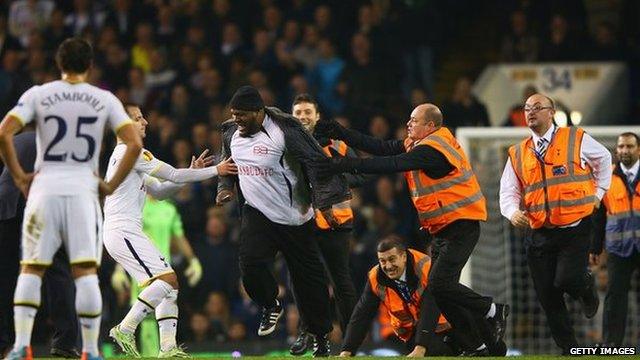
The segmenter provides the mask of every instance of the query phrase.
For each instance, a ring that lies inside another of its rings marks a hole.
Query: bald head
[[[435,127],[438,128],[442,126],[443,122],[443,117],[440,109],[436,105],[429,103],[425,103],[417,106],[414,110],[418,116],[423,118],[425,122],[433,122]]]
[[[525,115],[527,122],[527,126],[539,136],[544,135],[548,129],[553,125],[553,117],[555,113],[555,102],[550,98],[542,94],[536,93],[527,98],[524,108]]]
[[[441,127],[443,123],[443,117],[439,107],[429,103],[424,103],[414,108],[407,123],[408,136],[415,141],[419,140],[427,136]]]

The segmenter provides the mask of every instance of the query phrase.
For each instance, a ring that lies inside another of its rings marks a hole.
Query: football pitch
[[[234,358],[250,360],[266,359],[273,360],[299,358],[292,356],[245,356],[235,357],[228,355],[221,356],[219,355],[203,355],[195,355],[194,358],[205,359],[229,359]],[[542,355],[525,355],[521,356],[508,357],[520,360],[548,360],[564,359],[568,358],[564,356]],[[359,356],[353,358],[357,359],[378,360],[407,359],[407,357],[405,356],[390,357],[368,356]],[[579,356],[580,360],[590,360],[603,359],[603,356]],[[627,359],[636,358],[636,356],[606,356],[606,358]],[[440,360],[449,360],[460,359],[460,357],[431,357]],[[504,357],[485,357],[482,359],[493,360],[506,359]],[[130,359],[126,357],[108,357],[105,359]],[[56,358],[47,357],[49,358],[33,358],[36,359],[44,359],[51,360]],[[158,359],[149,357],[150,358],[136,358],[139,359]],[[302,357],[311,357],[310,354]],[[332,356],[332,358],[337,358],[337,356]]]

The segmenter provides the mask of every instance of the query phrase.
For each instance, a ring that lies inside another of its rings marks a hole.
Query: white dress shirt
[[[637,175],[640,168],[640,160],[638,160],[629,168],[627,168],[624,164],[620,163],[620,166],[623,173],[628,178],[632,179],[627,181],[630,182],[634,179],[635,179]],[[626,175],[630,173],[630,176]]]
[[[599,143],[588,134],[584,133],[581,144],[581,165],[584,170],[587,163],[591,168],[593,175],[596,181],[596,196],[600,201],[610,186],[612,172],[611,165],[611,154],[604,146]],[[512,166],[511,162],[508,158],[500,182],[500,206],[501,214],[508,219],[511,219],[515,212],[520,209],[520,205],[522,200],[522,187],[518,179]],[[542,136],[550,143],[556,128],[555,124]],[[541,138],[531,130],[534,145]],[[581,221],[578,221],[567,226],[576,226]]]

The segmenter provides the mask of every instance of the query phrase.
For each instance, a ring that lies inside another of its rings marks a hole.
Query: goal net
[[[510,146],[529,136],[529,130],[525,128],[458,128],[456,136],[468,155],[487,200],[488,221],[482,225],[481,237],[463,276],[478,293],[494,296],[496,301],[510,304],[512,310],[505,339],[510,349],[526,354],[557,354],[559,350],[551,337],[543,311],[537,300],[526,262],[523,239],[524,233],[511,226],[510,222],[500,214],[499,201],[500,178],[507,159],[507,151]],[[601,302],[598,314],[591,320],[586,319],[582,314],[579,303],[567,297],[567,305],[571,315],[579,343],[586,345],[600,343],[602,334],[602,311],[607,278],[605,266],[601,266],[595,271]],[[625,340],[627,344],[635,346],[640,334],[640,306],[639,277],[637,273],[632,279]],[[628,127],[584,127],[588,133],[613,152],[618,134],[628,131],[640,133],[640,126]]]

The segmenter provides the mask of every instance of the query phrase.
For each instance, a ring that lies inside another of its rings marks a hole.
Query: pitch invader
[[[142,213],[147,192],[156,199],[166,198],[174,194],[186,183],[205,180],[218,175],[237,174],[237,169],[230,158],[215,166],[209,166],[213,161],[213,157],[206,157],[207,149],[196,159],[192,157],[191,167],[187,169],[178,169],[156,158],[148,151],[143,149],[134,166],[133,170],[115,192],[106,198],[104,209],[105,213],[104,232],[105,246],[109,254],[144,288],[123,320],[110,330],[109,335],[128,356],[140,357],[135,340],[135,332],[137,327],[148,314],[155,312],[160,334],[159,358],[180,357],[189,357],[181,347],[177,346],[175,337],[177,328],[178,314],[177,300],[179,287],[177,277],[174,271],[158,249],[143,232]],[[125,150],[125,145],[119,143],[114,149],[109,161],[106,177],[108,180],[118,169]],[[145,130],[148,123],[137,106],[127,105],[127,109],[141,137],[145,138]]]
[[[76,309],[80,320],[83,345],[83,359],[101,359],[98,349],[102,302],[96,271],[102,255],[102,216],[97,193],[111,194],[125,178],[133,166],[142,148],[141,139],[119,100],[111,93],[86,83],[93,58],[93,50],[87,41],[77,38],[64,40],[57,50],[56,61],[62,75],[60,80],[33,87],[26,91],[0,124],[0,155],[11,173],[14,181],[27,198],[22,231],[22,265],[14,296],[14,317],[16,341],[7,359],[32,359],[30,343],[34,319],[41,300],[41,279],[59,247],[64,246],[69,257],[76,288]],[[106,183],[97,177],[99,156],[104,129],[108,123],[124,144],[121,165]],[[32,121],[36,122],[37,155],[34,174],[26,174],[18,162],[12,138],[23,126]]]

